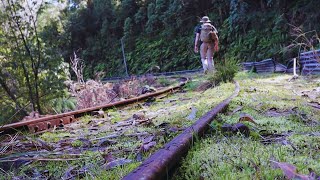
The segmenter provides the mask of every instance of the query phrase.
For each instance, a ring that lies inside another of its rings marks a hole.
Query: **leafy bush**
[[[216,85],[220,83],[221,82],[228,82],[232,81],[236,73],[239,71],[240,67],[239,61],[233,58],[230,58],[230,59],[222,61],[216,65],[216,71],[208,75],[208,80],[211,84]]]
[[[193,81],[189,81],[184,87],[184,89],[192,91],[197,89],[201,84],[201,81],[197,81],[191,80]]]
[[[51,103],[52,109],[57,113],[62,113],[74,110],[76,109],[76,99],[74,98],[67,98],[63,97],[61,98],[57,98],[52,100]]]

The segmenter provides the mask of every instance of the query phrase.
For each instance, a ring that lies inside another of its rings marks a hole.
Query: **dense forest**
[[[59,101],[68,101],[70,109],[74,108],[66,89],[65,82],[70,79],[81,81],[89,79],[97,79],[105,77],[121,76],[142,74],[156,70],[162,72],[201,68],[199,56],[193,52],[194,30],[201,17],[205,15],[209,16],[213,24],[219,30],[220,50],[215,56],[215,61],[219,63],[230,60],[239,62],[250,61],[257,61],[267,58],[273,58],[277,61],[285,64],[289,58],[296,57],[301,48],[316,47],[319,40],[317,33],[320,27],[320,6],[317,0],[262,0],[256,1],[246,0],[89,0],[1,0],[0,23],[0,67],[0,122],[10,122],[18,120],[32,111],[37,111],[42,114],[55,112],[51,108],[57,105]],[[124,64],[124,56],[126,60],[127,70]]]

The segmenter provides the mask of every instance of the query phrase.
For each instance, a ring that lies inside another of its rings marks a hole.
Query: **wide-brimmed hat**
[[[208,16],[203,16],[201,20],[199,21],[202,23],[208,23],[212,21],[210,21]]]

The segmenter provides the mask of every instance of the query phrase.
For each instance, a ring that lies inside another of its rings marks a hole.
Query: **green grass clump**
[[[91,121],[92,117],[88,115],[86,115],[82,117],[81,116],[80,120],[83,124],[87,124]]]
[[[109,115],[107,116],[110,116],[112,124],[113,123],[115,123],[121,120],[121,118],[122,120],[121,115],[117,109],[110,109],[112,110],[108,110],[107,114]]]
[[[79,140],[76,140],[71,143],[72,147],[81,147],[83,144],[83,142]]]
[[[230,59],[225,60],[218,63],[216,65],[214,73],[209,73],[208,78],[208,80],[211,84],[216,85],[220,83],[221,82],[231,82],[234,78],[236,74],[239,70],[240,65],[238,61],[235,59],[230,58]]]
[[[157,80],[158,83],[163,86],[168,86],[172,84],[170,81],[171,80],[169,80],[165,77],[164,76],[160,76]]]
[[[100,171],[99,176],[98,175],[95,179],[115,180],[117,180],[121,179],[130,172],[134,170],[136,168],[142,163],[140,162],[136,162],[128,164],[125,166],[121,166],[117,168],[115,168],[111,170],[104,171]]]
[[[192,80],[188,82],[184,87],[186,90],[191,91],[196,90],[198,87],[202,82],[197,80]]]
[[[40,140],[41,139],[47,142],[57,142],[62,139],[67,138],[73,137],[74,135],[69,134],[71,133],[65,132],[47,132],[43,134],[40,136]]]

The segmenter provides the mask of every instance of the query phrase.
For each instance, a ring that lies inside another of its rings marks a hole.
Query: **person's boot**
[[[210,59],[207,64],[207,67],[208,71],[213,72],[214,72],[214,65],[213,58],[210,58]]]
[[[206,74],[208,70],[208,66],[207,59],[201,59],[202,64],[205,75]]]

